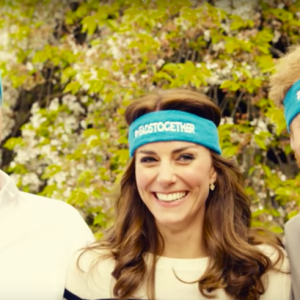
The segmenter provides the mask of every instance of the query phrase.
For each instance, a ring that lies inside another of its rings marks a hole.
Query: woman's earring
[[[214,182],[213,184],[212,182],[209,186],[209,187],[212,192],[215,188]]]

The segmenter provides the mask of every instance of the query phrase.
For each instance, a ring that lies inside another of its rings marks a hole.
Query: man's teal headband
[[[300,112],[300,80],[297,81],[297,82],[293,84],[291,88],[288,91],[285,97],[283,102],[284,106],[284,113],[286,121],[288,131],[290,132],[290,125],[293,120]]]
[[[173,141],[184,141],[199,144],[208,148],[221,155],[217,126],[211,121],[193,114],[177,110],[163,110],[145,114],[134,121],[129,128],[129,145],[130,157],[132,157],[136,149],[145,144],[156,142]]]

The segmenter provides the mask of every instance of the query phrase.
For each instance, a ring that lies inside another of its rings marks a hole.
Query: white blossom
[[[163,59],[159,59],[156,63],[156,66],[160,68],[164,63],[165,65],[165,61]]]
[[[211,37],[210,36],[210,30],[205,30],[204,33],[204,39],[205,41],[209,41]]]
[[[283,182],[287,180],[287,178],[285,174],[281,174],[280,177],[281,181],[283,181]]]
[[[36,129],[40,127],[42,123],[43,124],[46,120],[47,122],[47,119],[39,114],[35,114],[33,115],[32,115],[30,119],[31,121],[32,126]]]
[[[31,186],[32,189],[36,190],[40,187],[41,183],[40,179],[39,178],[36,173],[26,173],[28,174],[24,174],[21,178],[22,178],[22,184],[25,186]]]
[[[98,137],[94,135],[92,135],[88,137],[86,141],[87,145],[91,145],[91,144],[93,141],[98,139]]]
[[[49,106],[49,110],[53,111],[57,111],[59,107],[59,100],[60,99],[56,98],[52,100]]]

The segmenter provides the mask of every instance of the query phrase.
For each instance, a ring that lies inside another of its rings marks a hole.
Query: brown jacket
[[[287,222],[285,226],[285,244],[289,259],[290,263],[291,272],[292,278],[292,295],[291,300],[300,300],[300,215],[297,215]]]

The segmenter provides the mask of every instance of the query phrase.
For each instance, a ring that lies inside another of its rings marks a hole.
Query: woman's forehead
[[[200,150],[201,148],[206,149],[206,148],[200,145],[194,143],[183,141],[168,141],[164,142],[155,142],[146,144],[142,146],[137,149],[137,153],[153,152],[157,153],[162,152],[170,152],[177,151],[175,152],[183,151],[189,149],[191,149]]]

